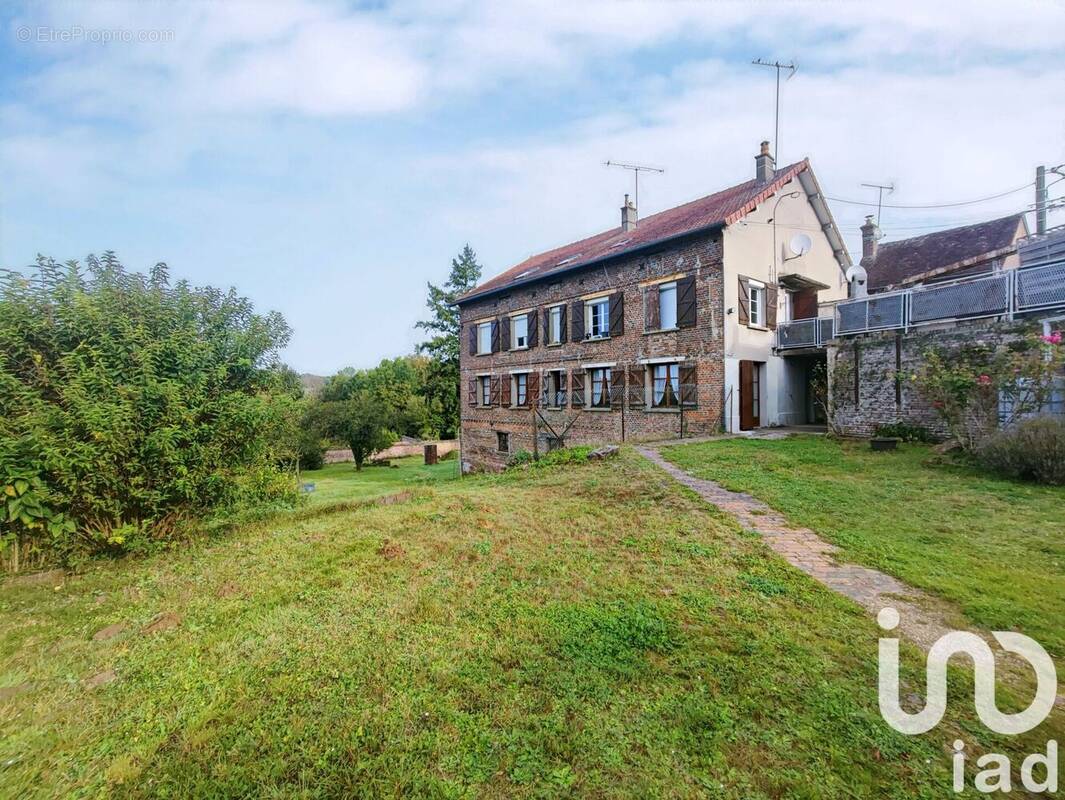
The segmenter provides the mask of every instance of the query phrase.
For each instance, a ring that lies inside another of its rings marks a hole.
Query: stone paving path
[[[838,548],[822,539],[811,529],[791,527],[783,516],[761,501],[747,494],[730,491],[712,481],[695,477],[669,462],[657,451],[658,444],[637,446],[639,452],[703,498],[735,517],[745,529],[759,533],[769,546],[791,564],[833,590],[855,601],[875,616],[886,606],[894,607],[901,616],[899,631],[926,650],[942,635],[965,624],[960,614],[953,606],[877,570],[838,561],[834,558]]]

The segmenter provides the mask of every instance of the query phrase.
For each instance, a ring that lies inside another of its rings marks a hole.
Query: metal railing
[[[823,347],[834,336],[835,324],[835,318],[812,318],[779,324],[777,330],[777,350]]]
[[[837,303],[835,310],[835,336],[845,336],[874,331],[904,329],[929,324],[994,317],[1014,318],[1017,314],[1065,307],[1065,259],[1055,262],[1012,269],[989,276],[976,277],[865,297]]]

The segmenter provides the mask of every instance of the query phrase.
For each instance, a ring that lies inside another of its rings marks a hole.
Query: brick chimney
[[[860,228],[862,235],[862,258],[860,263],[863,267],[867,267],[873,264],[876,260],[878,247],[878,241],[880,237],[880,232],[872,214],[865,217],[865,222]]]
[[[622,227],[623,231],[631,231],[636,229],[637,225],[637,210],[630,200],[628,194],[625,194],[625,202],[621,209],[622,217]]]
[[[775,162],[773,157],[769,151],[769,141],[762,141],[760,147],[760,153],[755,157],[756,165],[756,179],[759,184],[767,183],[771,181],[775,173]]]

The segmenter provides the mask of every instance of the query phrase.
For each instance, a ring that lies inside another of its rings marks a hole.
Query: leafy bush
[[[924,426],[902,422],[877,425],[875,429],[875,436],[882,438],[896,438],[906,442],[931,443],[937,441],[937,437]]]
[[[952,350],[930,350],[926,352],[923,367],[910,378],[944,421],[951,435],[967,452],[976,452],[998,427],[1000,412],[1006,411],[1005,427],[1043,408],[1051,398],[1055,384],[1065,366],[1065,350],[1060,332],[1045,336],[1031,334],[1005,343],[995,344],[977,341]]]
[[[1044,416],[1024,420],[992,436],[981,448],[978,453],[979,460],[989,468],[1015,478],[1025,479],[1053,485],[1065,485],[1065,419]]]
[[[111,252],[100,258],[88,257],[84,271],[74,261],[63,265],[41,257],[33,274],[6,272],[0,277],[0,491],[4,496],[4,515],[0,523],[0,547],[57,560],[78,552],[123,551],[174,536],[180,521],[208,511],[295,493],[294,483],[277,466],[288,459],[276,436],[295,402],[277,356],[291,332],[279,314],[256,315],[250,302],[230,291],[170,283],[166,266],[158,263],[147,275],[126,272]]]
[[[583,463],[587,462],[589,453],[594,449],[590,446],[576,446],[556,449],[543,454],[537,461],[531,452],[525,450],[521,450],[514,454],[508,462],[507,468],[548,468],[553,466]]]

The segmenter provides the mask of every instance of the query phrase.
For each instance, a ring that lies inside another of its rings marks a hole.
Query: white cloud
[[[8,46],[18,25],[174,31],[174,42],[154,44],[18,44],[21,70],[0,76],[0,179],[5,185],[4,260],[23,262],[41,248],[63,258],[108,245],[148,262],[166,257],[199,281],[237,282],[260,302],[279,305],[298,330],[292,352],[297,365],[323,370],[400,351],[411,343],[426,279],[439,280],[452,254],[468,238],[494,273],[539,250],[615,225],[632,175],[601,166],[607,157],[662,164],[668,171],[640,185],[644,215],[750,177],[757,141],[772,134],[772,74],[748,65],[753,56],[797,58],[801,71],[783,90],[783,160],[809,156],[830,195],[873,199],[858,186],[864,180],[896,180],[898,203],[976,197],[1029,181],[1035,164],[1065,161],[1065,69],[1058,58],[1065,11],[1060,3],[686,2],[544,2],[437,0],[365,8],[335,1],[136,3],[124,1],[29,5],[4,31]],[[986,205],[939,211],[885,210],[885,228],[893,237],[924,231],[923,226],[1004,214],[1032,202],[1028,191]],[[853,249],[865,207],[834,206]]]

